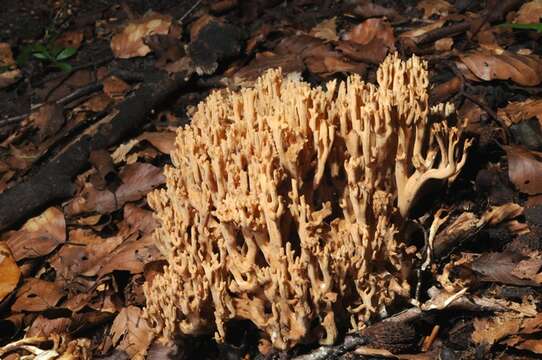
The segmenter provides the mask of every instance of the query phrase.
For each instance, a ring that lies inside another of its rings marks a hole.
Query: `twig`
[[[8,228],[41,210],[51,202],[63,199],[73,195],[75,188],[72,178],[85,169],[88,165],[88,159],[90,152],[94,150],[107,148],[117,143],[130,133],[136,130],[144,123],[147,114],[159,104],[163,102],[177,91],[187,86],[190,79],[179,76],[172,78],[166,74],[160,73],[148,77],[144,84],[117,106],[111,114],[90,127],[74,139],[72,139],[33,175],[21,183],[17,184],[0,194],[0,231]]]
[[[32,85],[34,87],[39,87],[46,82],[52,81],[68,76],[68,77],[78,70],[82,70],[91,67],[96,67],[101,66],[113,60],[115,58],[112,56],[109,56],[97,61],[86,63],[79,65],[74,66],[68,73],[59,73],[58,75],[52,76],[49,78],[45,78]]]
[[[186,17],[190,14],[201,4],[202,0],[198,0],[186,13],[182,16],[181,17],[178,21],[179,24],[181,24]]]
[[[416,44],[419,45],[430,43],[445,37],[458,35],[470,29],[472,23],[468,21],[463,21],[458,23],[441,28],[430,31],[422,35],[415,40]],[[518,6],[523,2],[520,0],[503,0],[496,9],[488,10],[479,25],[473,30],[471,38],[474,38],[486,23],[493,23],[501,20],[504,16],[504,14]]]
[[[441,28],[436,29],[428,32],[415,39],[416,45],[421,45],[435,41],[445,37],[454,36],[462,33],[466,31],[470,28],[470,24],[467,20],[462,22],[458,23]]]
[[[310,353],[293,358],[292,360],[318,360],[339,359],[340,356],[348,352],[353,350],[358,347],[364,345],[367,341],[364,337],[360,336],[346,336],[344,343],[336,346],[322,346]]]
[[[452,71],[456,76],[458,76],[461,82],[460,89],[456,96],[461,97],[461,96],[469,100],[478,106],[483,110],[502,127],[505,137],[505,141],[508,142],[511,136],[510,132],[504,121],[486,104],[480,100],[468,93],[465,89],[467,86],[464,75],[453,63],[447,62],[446,64]]]
[[[64,105],[68,104],[73,101],[92,93],[101,90],[103,86],[101,83],[91,83],[72,92],[54,102],[60,105]],[[30,109],[31,111],[27,113],[11,117],[6,119],[0,120],[0,127],[2,127],[16,123],[24,119],[30,115],[34,111],[44,106],[48,102],[45,102],[33,105],[32,105]]]

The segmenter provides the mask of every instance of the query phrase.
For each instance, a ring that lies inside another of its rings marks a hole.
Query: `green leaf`
[[[36,58],[42,60],[51,60],[51,58],[49,54],[48,53],[38,52],[34,52],[32,55]]]
[[[73,56],[77,51],[77,49],[68,47],[69,48],[65,48],[56,55],[56,60],[58,61],[65,60]]]
[[[59,69],[63,71],[68,73],[72,71],[72,67],[69,63],[61,62],[55,62],[53,65]]]
[[[503,23],[498,26],[521,30],[534,30],[540,32],[542,32],[542,23],[535,23],[531,24],[521,23]]]

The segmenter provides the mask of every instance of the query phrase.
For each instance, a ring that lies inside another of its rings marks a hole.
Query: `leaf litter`
[[[535,358],[542,352],[540,312],[542,277],[542,206],[541,77],[542,71],[540,35],[531,31],[499,27],[499,23],[539,24],[541,1],[478,2],[426,0],[415,3],[357,0],[318,2],[312,0],[239,2],[230,0],[172,4],[168,7],[124,3],[92,11],[74,2],[69,9],[54,8],[60,18],[66,17],[52,43],[56,46],[76,49],[73,71],[63,75],[35,61],[23,66],[15,60],[24,43],[19,38],[0,43],[0,90],[7,100],[1,103],[7,115],[0,114],[0,195],[32,176],[42,164],[62,153],[62,146],[76,139],[81,130],[115,111],[158,71],[166,70],[170,76],[193,76],[189,91],[173,96],[149,115],[146,123],[114,146],[90,151],[87,168],[73,180],[73,193],[31,213],[23,220],[0,234],[0,327],[10,331],[0,332],[0,358],[86,359],[91,357],[130,358],[162,358],[176,354],[189,358],[261,358],[265,356],[316,359],[324,351],[331,356],[363,354],[391,358],[467,358],[475,353],[484,358]],[[176,344],[162,344],[154,338],[143,315],[143,282],[161,272],[165,263],[152,234],[158,223],[146,203],[146,193],[164,184],[163,170],[175,145],[175,128],[186,123],[192,108],[211,91],[250,85],[267,69],[280,67],[292,77],[303,78],[316,85],[355,73],[372,83],[376,68],[388,54],[397,50],[406,56],[415,53],[429,61],[433,102],[452,101],[459,110],[459,117],[470,120],[468,129],[478,142],[471,152],[471,162],[455,183],[414,215],[412,228],[405,229],[411,250],[420,258],[418,269],[411,269],[416,287],[408,304],[396,304],[364,331],[346,336],[344,343],[324,348],[312,343],[288,353],[276,353],[248,324],[234,324],[236,337],[219,346],[207,336],[179,340]],[[431,244],[424,244],[427,235],[440,207],[444,215]],[[9,105],[19,99],[33,99],[23,113],[13,113]]]

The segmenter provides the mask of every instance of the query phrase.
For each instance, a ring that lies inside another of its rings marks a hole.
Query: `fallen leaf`
[[[92,184],[86,183],[81,193],[74,198],[66,207],[67,214],[73,215],[85,212],[95,211],[102,214],[111,212],[122,207],[127,202],[139,200],[155,187],[164,183],[165,179],[161,169],[150,164],[144,163],[136,163],[127,165],[120,171],[119,175],[122,183],[114,193],[108,190],[99,191]]]
[[[538,56],[532,55],[524,55],[516,54],[506,51],[498,54],[488,50],[481,49],[467,54],[460,55],[460,61],[480,80],[488,81],[495,80],[511,80],[520,85],[527,86],[536,86],[542,82],[542,61]]]
[[[34,89],[37,98],[47,98],[49,102],[54,102],[70,94],[75,90],[90,84],[96,81],[94,70],[81,69],[80,70],[76,70],[65,78],[64,77],[58,78],[55,77],[45,83],[42,87],[38,87]]]
[[[41,142],[47,138],[57,133],[64,123],[63,107],[61,105],[54,103],[49,103],[42,106],[37,110],[33,112],[29,117],[29,122],[38,128],[38,133],[39,141]]]
[[[49,337],[53,334],[62,335],[67,334],[70,326],[72,322],[70,318],[66,317],[61,317],[49,319],[41,314],[32,322],[32,324],[24,336],[29,337]]]
[[[395,21],[401,17],[394,8],[390,7],[385,7],[370,1],[355,1],[359,4],[353,8],[352,11],[353,14],[362,18],[369,18],[386,17]]]
[[[532,195],[542,193],[542,153],[534,151],[528,150],[520,146],[511,146],[503,146],[503,147],[507,154],[508,162],[508,171],[509,177],[513,184],[517,187],[519,191]]]
[[[261,76],[268,69],[280,67],[285,75],[294,72],[301,72],[305,69],[305,65],[301,56],[301,54],[295,53],[276,54],[269,52],[264,53],[257,53],[255,57],[248,65],[243,67],[233,74],[231,78],[234,85],[239,86],[251,86],[257,78]]]
[[[383,44],[380,40],[374,39],[367,44],[363,45],[349,41],[345,40],[339,42],[335,48],[343,53],[347,57],[353,60],[358,61],[375,64],[380,64],[384,59],[389,52],[389,48]]]
[[[502,315],[487,319],[480,319],[476,318],[474,321],[474,331],[472,334],[472,340],[479,344],[487,344],[492,345],[509,335],[518,333],[521,327],[522,317],[515,314],[506,313]]]
[[[58,46],[66,48],[73,48],[78,49],[81,45],[82,42],[84,38],[84,33],[81,31],[68,31],[63,33],[55,40],[55,44]]]
[[[452,49],[454,42],[452,37],[445,37],[447,38],[443,38],[436,41],[434,45],[435,50],[440,51],[449,51]]]
[[[66,225],[63,212],[56,208],[51,207],[40,215],[29,220],[17,231],[12,231],[3,235],[3,240],[7,241],[7,244],[10,248],[16,261],[23,259],[40,257],[51,253],[58,245],[63,244],[66,240]]]
[[[507,126],[511,126],[512,124],[516,124],[524,120],[527,120],[536,117],[542,128],[542,99],[528,99],[524,101],[510,102],[506,107],[498,109],[497,113],[500,118],[504,120]]]
[[[437,85],[432,88],[430,94],[430,101],[432,104],[436,104],[444,102],[450,98],[457,93],[460,89],[462,84],[461,80],[457,75],[449,80],[443,83]],[[468,121],[467,124],[471,124],[471,121]]]
[[[338,72],[344,72],[364,74],[367,66],[361,63],[351,62],[339,52],[335,50],[329,45],[322,40],[308,35],[296,35],[283,39],[274,50],[279,54],[295,54],[301,56],[308,69],[313,73],[322,77],[326,77]]]
[[[64,286],[74,280],[79,275],[93,276],[97,273],[93,269],[98,268],[103,259],[122,243],[125,239],[121,236],[115,236],[107,238],[103,238],[88,230],[78,229],[70,231],[69,236],[70,242],[62,247],[52,258],[50,261],[51,266],[56,270],[56,277],[55,282],[61,286]]]
[[[100,264],[98,264],[99,269],[97,272],[98,277],[101,277],[114,271],[128,271],[132,274],[142,273],[144,269],[145,264],[162,258],[161,254],[155,245],[155,242],[152,233],[141,238],[133,236],[126,240],[113,251],[101,260]]]
[[[163,153],[169,155],[174,148],[175,144],[176,133],[173,131],[164,131],[162,132],[146,132],[139,136],[138,135],[138,139],[148,141],[154,147]]]
[[[126,24],[121,31],[112,37],[111,44],[112,51],[115,57],[124,59],[143,56],[147,55],[152,50],[144,42],[144,38],[153,34],[159,34],[166,35],[169,31],[173,19],[169,16],[150,11],[139,19],[133,20]]]
[[[124,219],[129,226],[133,231],[140,231],[144,234],[152,234],[154,230],[158,225],[158,220],[154,216],[152,211],[143,209],[133,204],[128,203],[124,207]]]
[[[399,36],[400,39],[409,39],[413,41],[416,43],[419,37],[429,32],[437,29],[442,27],[445,24],[446,20],[437,20],[427,25],[423,26],[401,33]]]
[[[8,70],[0,73],[0,89],[7,87],[15,83],[21,78],[22,74],[20,70],[18,69],[14,69],[12,70]]]
[[[447,2],[448,1],[442,0],[420,0],[416,5],[416,7],[424,12],[423,18],[427,19],[434,15],[444,16],[448,14],[453,11],[454,7]]]
[[[3,67],[15,65],[15,60],[14,60],[12,51],[10,46],[9,43],[2,42],[1,44],[0,42],[0,67]]]
[[[0,89],[11,85],[16,82],[21,78],[22,74],[20,70],[16,67],[10,45],[7,43],[0,43]]]
[[[105,149],[91,151],[89,157],[89,161],[95,170],[95,172],[90,177],[90,181],[94,187],[100,190],[104,190],[106,188],[113,191],[118,187],[119,178],[111,157],[109,152]]]
[[[0,242],[0,303],[15,289],[19,281],[21,274],[21,272],[13,257],[9,248],[4,242]]]
[[[523,23],[532,24],[541,22],[542,14],[542,0],[535,0],[524,3],[517,12],[515,17],[513,21],[515,23]]]
[[[387,21],[383,19],[368,19],[353,28],[343,36],[343,40],[348,40],[365,46],[375,39],[379,40],[384,45],[391,50],[395,49],[395,38],[393,29]]]
[[[121,311],[114,320],[110,330],[113,344],[117,349],[125,351],[129,355],[131,359],[144,359],[148,348],[153,340],[153,335],[151,329],[146,321],[142,316],[142,311],[140,308],[133,306],[128,306]]]
[[[336,17],[325,20],[319,23],[319,24],[312,28],[309,34],[312,36],[328,41],[338,41],[338,36],[336,30],[337,27],[336,22]]]
[[[489,318],[476,318],[474,321],[474,330],[471,336],[475,343],[491,345],[498,343],[504,344],[518,349],[531,351],[540,354],[542,353],[542,341],[537,338],[542,331],[542,315],[540,313],[533,317],[526,317],[516,313],[510,312],[505,312]]]
[[[113,103],[113,99],[106,94],[102,92],[89,97],[90,98],[74,109],[77,112],[91,112],[96,113],[101,112],[105,110]]]
[[[507,345],[521,350],[525,350],[530,351],[537,354],[542,354],[542,339],[532,339],[524,337],[518,336],[512,336],[504,342]]]
[[[59,300],[64,296],[64,292],[54,283],[35,278],[27,278],[17,293],[15,303],[11,306],[11,310],[17,312],[23,311],[30,312],[40,312],[55,307]]]
[[[468,267],[477,273],[478,280],[486,282],[497,282],[503,284],[522,286],[538,286],[542,283],[542,279],[538,276],[538,271],[542,265],[542,260],[528,257],[527,256],[509,251],[499,253],[495,252],[483,254],[472,262]],[[528,273],[528,278],[524,275]]]
[[[130,88],[128,84],[119,78],[115,76],[110,76],[103,80],[103,89],[104,93],[108,95],[110,98],[118,100],[123,99],[125,94],[127,93]]]
[[[117,164],[121,162],[126,161],[127,157],[127,156],[133,148],[133,147],[137,145],[140,141],[140,140],[136,138],[130,140],[126,143],[124,143],[120,145],[115,149],[111,155],[112,158],[115,164]]]

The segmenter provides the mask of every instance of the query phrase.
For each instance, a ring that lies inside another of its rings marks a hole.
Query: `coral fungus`
[[[341,328],[360,329],[371,316],[385,314],[386,307],[397,296],[408,296],[410,289],[407,281],[409,257],[400,229],[420,191],[430,179],[452,181],[463,167],[470,142],[461,140],[460,130],[442,121],[454,110],[450,105],[428,106],[428,77],[426,63],[415,57],[403,62],[394,54],[386,59],[377,72],[378,86],[365,83],[357,76],[350,76],[346,82],[328,82],[325,87],[312,88],[302,81],[283,77],[281,70],[270,70],[253,87],[236,92],[227,91],[215,92],[197,107],[190,125],[178,130],[175,149],[171,155],[173,166],[166,168],[167,187],[149,194],[149,202],[162,223],[155,235],[161,252],[167,257],[168,266],[144,287],[147,299],[146,316],[157,334],[170,339],[179,334],[215,333],[217,340],[224,340],[228,320],[249,319],[278,349],[286,349],[305,339],[317,338],[324,344],[332,344]]]

